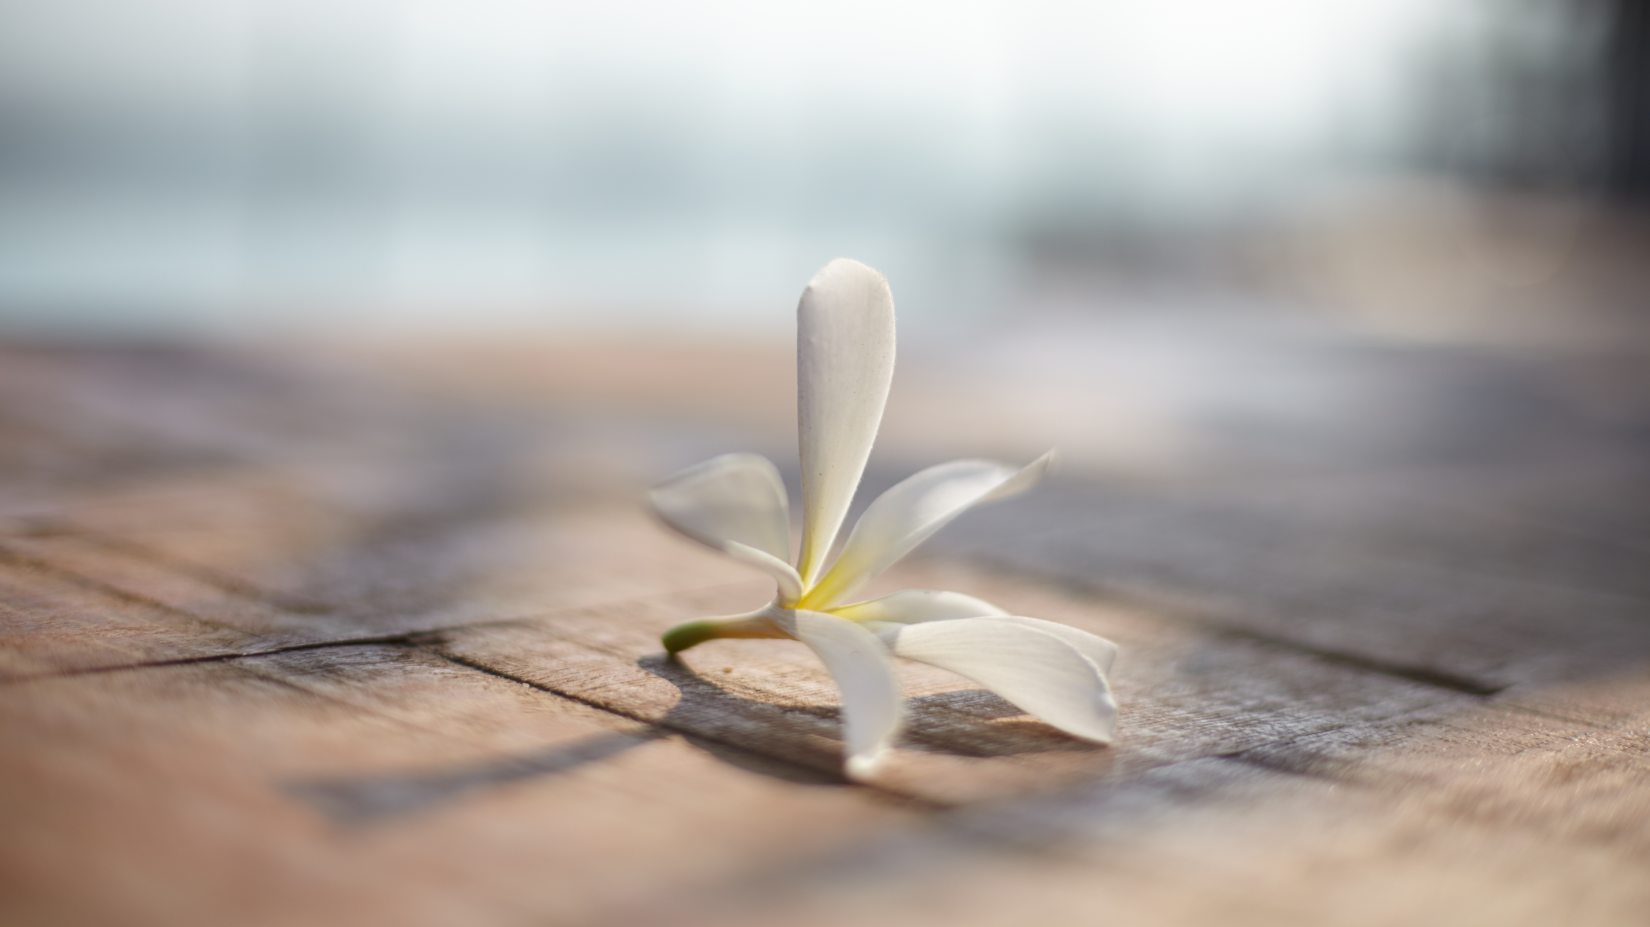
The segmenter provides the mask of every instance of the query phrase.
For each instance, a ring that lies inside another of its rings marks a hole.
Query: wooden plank
[[[637,453],[666,455],[663,470],[698,458],[700,451],[650,422],[591,427],[531,410],[484,408],[429,395],[389,393],[371,382],[353,382],[372,401],[313,411],[280,393],[260,415],[317,415],[298,435],[248,435],[218,411],[190,424],[230,445],[290,442],[260,459],[230,456],[131,474],[128,479],[82,486],[22,505],[0,524],[0,543],[18,556],[94,586],[257,636],[275,646],[391,636],[457,624],[607,602],[697,586],[749,581],[745,571],[718,559],[687,552],[658,530],[636,503],[657,467],[637,474],[630,459]],[[139,387],[111,404],[137,406],[128,425],[163,445],[167,425],[149,405],[172,409]],[[46,365],[54,377],[89,360],[70,355]],[[204,389],[237,372],[233,365],[214,369]],[[63,443],[58,435],[25,439]]]
[[[888,577],[887,586],[925,588],[949,581],[1015,611],[1071,624],[1116,640],[1123,649],[1115,685],[1123,711],[1119,740],[1109,748],[1079,742],[1020,714],[1014,707],[958,678],[930,667],[909,665],[903,675],[913,710],[909,735],[878,784],[894,791],[950,804],[1096,777],[1124,778],[1173,760],[1232,752],[1311,731],[1376,722],[1396,715],[1471,698],[1457,692],[1368,672],[1255,642],[1166,625],[1147,614],[1133,613],[1001,577],[957,584],[963,577],[907,570]],[[749,608],[747,590],[707,590],[603,607],[562,612],[529,621],[482,625],[444,633],[440,650],[457,658],[638,719],[752,749],[828,772],[841,768],[835,685],[801,644],[778,641],[717,641],[670,660],[661,653],[656,636],[676,621]]]
[[[241,465],[205,473],[170,474],[111,489],[85,492],[11,521],[5,536],[53,535],[93,542],[252,599],[297,611],[327,610],[329,605],[297,597],[307,564],[346,544],[359,523],[360,504],[351,505],[323,483],[317,486],[317,472]]]
[[[1583,724],[1597,729],[1621,732],[1650,732],[1650,663],[1642,662],[1637,666],[1608,673],[1550,684],[1517,686],[1500,695],[1496,701],[1501,704]]]
[[[904,586],[956,589],[1117,639],[1123,726],[1113,748],[1076,743],[939,670],[904,667],[914,721],[891,766],[870,790],[841,784],[835,685],[800,644],[719,641],[666,661],[656,635],[675,621],[760,605],[769,583],[660,531],[633,504],[647,478],[735,446],[787,450],[789,376],[744,379],[730,360],[697,379],[694,350],[643,352],[629,368],[566,349],[563,368],[535,375],[539,353],[521,350],[515,371],[481,369],[442,351],[383,376],[223,355],[37,354],[0,370],[0,428],[0,474],[9,478],[0,541],[0,835],[0,906],[8,923],[277,923],[387,919],[410,923],[1010,923],[1112,919],[1143,923],[1637,923],[1646,907],[1646,634],[1636,456],[1602,431],[1573,454],[1374,470],[1298,462],[1227,480],[1207,473],[1105,483],[1076,478],[961,520],[926,557],[903,565],[874,593]],[[909,472],[880,457],[868,491]],[[207,662],[45,678],[173,659]],[[921,457],[939,438],[928,434],[899,453]],[[366,636],[400,643],[336,646]]]
[[[1337,481],[1322,487],[1251,487],[1241,492],[1188,489],[1176,494],[1095,493],[1075,484],[1058,485],[1014,511],[983,510],[936,544],[936,552],[1075,583],[1082,588],[1156,606],[1204,623],[1433,677],[1480,690],[1614,672],[1650,656],[1650,600],[1631,592],[1641,554],[1617,541],[1597,540],[1614,558],[1591,567],[1617,577],[1615,588],[1587,585],[1572,568],[1542,570],[1505,552],[1508,546],[1530,550],[1529,533],[1559,535],[1539,542],[1548,552],[1581,550],[1550,528],[1535,527],[1463,517],[1446,526],[1438,512],[1458,512],[1462,504],[1440,488]],[[1429,553],[1424,539],[1446,551],[1435,562]]]
[[[281,923],[392,919],[399,923],[614,920],[638,904],[683,903],[759,861],[803,857],[881,829],[906,827],[911,812],[863,790],[826,787],[759,757],[731,763],[681,739],[417,652],[385,648],[331,648],[252,660],[31,681],[0,690],[0,833],[0,896],[7,923]]]
[[[179,571],[131,549],[101,543],[99,539],[54,533],[14,535],[0,540],[0,555],[5,555],[132,602],[140,602],[170,613],[177,622],[237,631],[267,641],[267,648],[306,641],[305,625],[314,623],[312,616],[292,612],[246,594],[244,590]]]
[[[109,348],[97,345],[24,347],[0,344],[0,474],[0,512],[30,514],[81,501],[89,494],[118,491],[190,476],[210,478],[221,472],[265,467],[320,453],[391,451],[385,436],[420,437],[420,407],[402,394],[373,387],[371,378],[352,374],[347,366],[323,367],[276,355],[171,346]]]
[[[261,638],[184,614],[160,604],[124,595],[30,560],[0,559],[0,682],[35,675],[91,670],[102,667],[199,658],[262,650],[271,646]]]
[[[834,923],[988,925],[1031,922],[1082,923],[1096,917],[1151,924],[1640,924],[1650,898],[1650,884],[1642,876],[1650,856],[1650,764],[1642,736],[1627,738],[1541,717],[1488,706],[1302,737],[1229,757],[1193,759],[1156,768],[1126,782],[1084,783],[1057,793],[944,812],[923,835],[878,837],[802,865],[769,867],[685,919],[686,923],[826,925]]]
[[[389,636],[659,594],[685,588],[731,584],[761,588],[746,569],[688,548],[669,537],[634,505],[615,508],[519,513],[455,525],[418,545],[335,544],[306,554],[317,565],[313,571],[296,570],[289,586],[276,585],[265,570],[257,587],[232,577],[221,561],[202,568],[197,558],[182,564],[169,553],[156,553],[144,541],[63,531],[17,533],[0,538],[0,549],[68,576],[212,625],[241,630],[265,642],[266,648]],[[291,554],[278,548],[264,554],[275,560]]]

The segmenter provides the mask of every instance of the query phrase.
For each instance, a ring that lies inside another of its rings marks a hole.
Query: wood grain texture
[[[1026,584],[978,577],[966,590],[1016,611],[1077,626],[1117,641],[1125,654],[1115,676],[1124,732],[1110,748],[1085,744],[1030,720],[996,697],[937,669],[907,663],[902,674],[913,711],[909,734],[879,783],[896,792],[947,804],[1060,785],[1075,779],[1126,778],[1167,761],[1225,753],[1326,728],[1370,723],[1463,698],[1459,693],[1347,667],[1252,641],[1191,631]],[[750,594],[690,593],[596,609],[567,611],[536,620],[472,627],[443,634],[439,650],[460,659],[632,717],[720,740],[761,743],[780,757],[828,771],[841,768],[835,684],[805,649],[794,642],[720,640],[667,660],[656,635],[676,622],[705,614],[735,613]],[[888,586],[937,587],[945,578],[911,570],[887,577]]]
[[[959,678],[915,663],[901,666],[913,719],[888,768],[867,787],[843,782],[836,687],[803,646],[785,641],[716,641],[668,660],[657,635],[678,620],[753,609],[772,595],[768,581],[662,531],[635,505],[640,486],[678,467],[732,448],[765,451],[791,479],[785,351],[606,346],[480,352],[380,350],[293,358],[207,350],[0,349],[0,913],[7,924],[806,924],[1237,923],[1642,924],[1650,851],[1650,616],[1645,609],[1643,459],[1622,426],[1543,411],[1472,425],[1474,404],[1512,384],[1534,396],[1550,368],[1517,364],[1424,376],[1427,354],[1407,353],[1392,376],[1441,402],[1423,423],[1386,419],[1380,449],[1288,432],[1291,445],[1262,467],[1240,439],[1211,438],[1231,468],[1192,466],[1145,476],[1076,464],[1033,496],[970,514],[870,589],[949,588],[1117,640],[1121,735],[1109,748],[1072,740]],[[924,464],[947,436],[899,441],[866,478],[873,490]],[[918,367],[900,374],[925,403],[948,395]],[[891,422],[920,419],[916,405],[890,410]]]
[[[657,731],[413,651],[340,647],[284,657],[26,682],[0,694],[8,741],[4,762],[8,923],[221,923],[255,916],[267,922],[391,920],[416,924],[610,916],[659,895],[692,898],[693,887],[737,870],[750,859],[808,853],[903,821],[910,813],[861,790],[824,787],[742,767]]]
[[[1650,600],[1640,590],[1644,553],[1632,538],[1601,537],[1546,524],[1483,516],[1460,480],[1420,475],[1390,481],[1330,479],[1325,484],[1184,490],[1123,499],[1084,492],[1084,487],[1058,487],[1016,512],[985,511],[942,544],[946,551],[1166,609],[1206,624],[1458,682],[1464,688],[1491,692],[1523,683],[1548,682],[1640,666],[1650,651]],[[1073,519],[1081,527],[1049,530],[1055,514]]]

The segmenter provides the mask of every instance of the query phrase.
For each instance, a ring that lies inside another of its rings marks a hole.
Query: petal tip
[[[809,284],[810,288],[823,283],[855,277],[878,282],[884,287],[888,286],[887,279],[880,271],[852,258],[844,257],[837,257],[828,262],[814,277]]]
[[[1110,746],[1114,740],[1116,725],[1114,720],[1096,722],[1088,721],[1074,723],[1072,719],[1066,718],[1060,723],[1044,720],[1052,726],[1075,738],[1105,746]]]
[[[873,755],[857,755],[849,757],[844,765],[848,777],[853,780],[862,782],[870,779],[884,766],[887,752],[881,751]]]
[[[1083,730],[1068,730],[1068,732],[1083,739],[1105,746],[1112,745],[1118,725],[1117,706],[1108,693],[1104,693],[1097,699],[1096,710],[1096,717],[1091,724],[1085,725]]]

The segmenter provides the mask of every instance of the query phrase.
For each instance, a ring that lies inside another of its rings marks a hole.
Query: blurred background
[[[667,329],[787,333],[799,286],[830,257],[849,254],[887,272],[906,325],[948,329],[1034,308],[1246,301],[1306,309],[1385,338],[1610,341],[1638,324],[1644,234],[1632,209],[1650,192],[1650,105],[1646,13],[1630,0],[1166,0],[1162,2],[525,2],[514,0],[0,0],[0,327],[14,335],[246,337],[274,333]]]
[[[1573,446],[1582,432],[1637,460],[1650,417],[1650,15],[1628,0],[1167,0],[1163,2],[518,2],[514,0],[0,0],[0,335],[19,343],[232,343],[276,346],[421,344],[449,354],[467,389],[492,376],[491,397],[569,400],[595,414],[656,413],[707,371],[706,355],[638,352],[637,344],[753,346],[714,364],[750,375],[703,391],[696,413],[761,406],[776,449],[789,446],[791,309],[804,282],[832,256],[852,256],[886,272],[900,304],[902,373],[882,451],[920,463],[948,453],[1030,455],[1058,443],[1073,463],[1119,472],[1506,462]],[[513,355],[457,352],[458,345],[520,346]]]

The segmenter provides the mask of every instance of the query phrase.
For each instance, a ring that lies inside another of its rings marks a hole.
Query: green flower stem
[[[675,654],[709,640],[723,638],[788,638],[786,634],[759,613],[754,615],[741,615],[701,619],[684,623],[673,627],[662,636],[661,640],[668,653]]]

